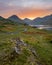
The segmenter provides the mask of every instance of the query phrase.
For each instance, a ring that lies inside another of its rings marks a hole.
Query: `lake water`
[[[52,26],[45,25],[41,25],[36,27],[39,29],[43,29],[48,30],[52,30]]]
[[[52,32],[52,26],[50,25],[31,25],[29,26],[35,27],[39,29],[51,30]]]

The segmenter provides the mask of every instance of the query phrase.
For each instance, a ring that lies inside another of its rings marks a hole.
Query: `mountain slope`
[[[36,19],[32,20],[28,19],[24,19],[25,22],[30,25],[52,25],[52,15],[47,15],[49,16],[41,17],[43,18],[37,17]]]
[[[0,18],[0,20],[3,20],[4,19],[1,15]]]
[[[6,19],[0,16],[0,23],[4,23],[7,24],[5,23],[9,24],[7,23],[11,24],[9,23],[16,24],[21,24],[34,25],[52,25],[52,15],[49,15],[41,18],[39,17],[35,18],[37,19],[31,20],[27,18],[26,18],[23,20],[18,17],[19,16],[13,15],[9,17],[7,18],[9,19]]]
[[[38,25],[52,25],[52,15],[48,15],[50,16],[46,16],[42,18],[37,18],[33,20],[31,24]]]
[[[24,21],[26,24],[30,24],[32,20],[31,20],[27,18],[25,18]]]
[[[0,16],[0,25],[12,24],[15,24],[15,22],[8,19],[6,19]]]
[[[19,23],[24,24],[24,21],[19,18],[18,16],[14,15],[13,15],[8,18],[8,19],[15,22],[21,24]]]

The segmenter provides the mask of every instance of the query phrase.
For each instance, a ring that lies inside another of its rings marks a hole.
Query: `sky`
[[[52,0],[0,0],[0,16],[2,16],[6,18],[12,15],[16,15],[21,18],[23,19],[24,18],[28,18],[32,19],[37,17],[41,17],[52,14]]]

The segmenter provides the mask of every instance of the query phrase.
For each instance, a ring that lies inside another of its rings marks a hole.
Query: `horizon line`
[[[19,18],[23,20],[27,18],[28,19],[32,20],[37,18],[41,18],[52,15],[52,14],[44,15],[46,16],[39,16],[30,18],[28,17],[22,18],[15,14],[13,14]],[[2,16],[0,16],[6,19],[14,15],[10,15],[11,16],[6,17]]]

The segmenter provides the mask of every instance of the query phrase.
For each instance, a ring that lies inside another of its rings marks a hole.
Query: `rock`
[[[19,48],[15,47],[15,50],[17,54],[20,54],[21,52]]]

